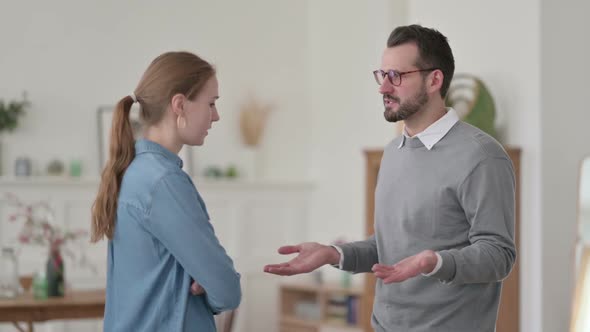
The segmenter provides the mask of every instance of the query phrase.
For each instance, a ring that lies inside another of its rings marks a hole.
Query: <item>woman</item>
[[[104,331],[215,331],[213,315],[237,307],[241,299],[240,277],[215,235],[204,203],[189,176],[182,171],[182,161],[177,154],[184,145],[202,145],[209,129],[219,118],[215,105],[218,95],[218,85],[214,68],[194,54],[183,52],[170,52],[157,57],[147,69],[134,92],[118,101],[113,120],[108,161],[103,172],[99,191],[92,210],[92,241],[97,242],[105,236],[109,239],[106,300]],[[144,127],[143,138],[135,142],[129,118],[130,109],[135,102],[139,103]]]

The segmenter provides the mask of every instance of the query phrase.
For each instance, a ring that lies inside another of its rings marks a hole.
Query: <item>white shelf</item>
[[[50,185],[67,186],[71,185],[74,186],[97,186],[99,182],[99,178],[89,178],[85,177],[77,178],[61,176],[32,176],[26,177],[4,176],[0,176],[0,185],[29,186],[52,186]]]
[[[311,190],[315,187],[311,181],[281,180],[263,179],[259,180],[249,179],[237,179],[233,180],[227,179],[212,179],[201,177],[193,177],[193,181],[198,188],[236,190],[259,190],[306,191]],[[98,187],[100,181],[100,177],[80,177],[80,178],[64,176],[32,176],[26,177],[4,176],[0,176],[0,186],[62,186],[91,186]]]

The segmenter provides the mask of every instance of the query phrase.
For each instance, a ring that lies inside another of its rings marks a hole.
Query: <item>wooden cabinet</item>
[[[362,288],[345,288],[329,285],[321,285],[310,283],[290,283],[281,285],[280,290],[281,305],[280,312],[280,332],[287,332],[362,332],[359,310],[361,306]]]
[[[497,332],[519,332],[519,262],[518,258],[508,278],[504,280],[496,329]],[[374,193],[376,185],[378,172],[383,152],[382,150],[365,150],[366,164],[366,196],[365,200],[366,214],[365,232],[368,237],[374,233]],[[371,274],[366,274],[362,302],[361,317],[362,325],[365,331],[373,331],[370,324],[375,290],[375,277]],[[520,158],[521,150],[517,148],[505,147],[506,150],[513,163],[516,177],[515,237],[516,241],[517,256],[518,256],[520,232]]]

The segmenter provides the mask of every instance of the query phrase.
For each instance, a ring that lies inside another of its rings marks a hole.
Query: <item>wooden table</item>
[[[40,300],[33,298],[32,293],[21,295],[13,299],[0,299],[0,322],[12,322],[19,331],[24,332],[33,332],[33,322],[41,322],[50,320],[67,319],[103,318],[105,301],[105,290],[72,290],[66,292],[65,297],[57,297]],[[23,329],[18,322],[26,322],[28,329]]]

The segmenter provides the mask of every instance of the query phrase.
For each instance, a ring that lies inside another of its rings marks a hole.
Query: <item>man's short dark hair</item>
[[[388,39],[387,44],[388,48],[408,43],[413,43],[417,46],[419,53],[417,61],[415,65],[420,69],[437,68],[443,72],[444,77],[440,92],[441,96],[445,97],[453,77],[455,67],[453,54],[446,37],[437,30],[423,27],[419,25],[411,25],[407,26],[400,26],[393,30]]]

